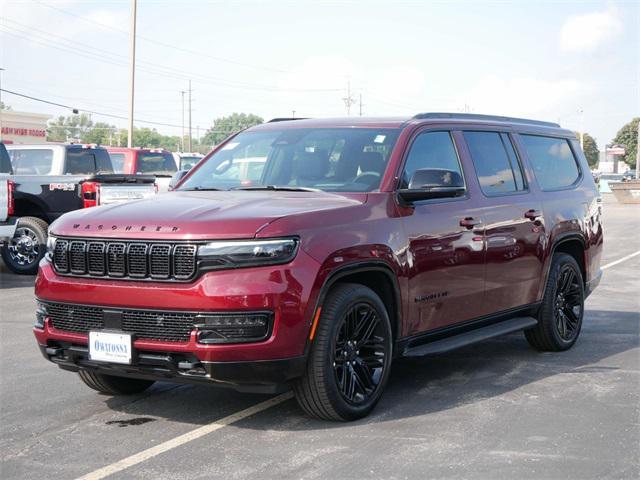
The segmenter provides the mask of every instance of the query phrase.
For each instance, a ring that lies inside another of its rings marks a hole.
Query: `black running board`
[[[517,317],[484,327],[479,328],[460,334],[450,337],[411,347],[407,347],[404,352],[404,357],[418,357],[443,353],[468,345],[483,341],[491,338],[511,333],[532,327],[537,324],[537,320],[532,317]]]

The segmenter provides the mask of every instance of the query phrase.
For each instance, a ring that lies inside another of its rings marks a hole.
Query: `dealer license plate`
[[[130,334],[105,332],[95,332],[89,332],[89,356],[90,360],[123,364],[131,364],[132,358],[132,339]]]

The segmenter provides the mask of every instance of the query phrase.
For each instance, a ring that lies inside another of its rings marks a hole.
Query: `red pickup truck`
[[[171,177],[177,172],[177,165],[171,152],[163,149],[131,148],[121,147],[105,147],[109,153],[114,169],[116,173],[132,174],[155,175],[159,191],[166,192],[168,188]]]

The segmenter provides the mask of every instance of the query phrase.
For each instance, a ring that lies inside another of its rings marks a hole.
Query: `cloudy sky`
[[[139,127],[150,121],[178,126],[156,126],[163,133],[180,134],[181,94],[191,78],[193,87],[193,124],[202,134],[214,118],[236,112],[252,112],[267,118],[292,115],[318,117],[347,115],[344,101],[349,83],[354,100],[361,98],[363,115],[410,115],[423,111],[454,111],[521,116],[556,121],[569,128],[580,129],[582,115],[585,127],[601,144],[609,142],[621,125],[640,112],[640,2],[556,1],[429,2],[425,1],[330,0],[318,3],[304,0],[239,1],[138,0],[138,61],[135,110]],[[122,116],[127,114],[130,0],[0,0],[0,63],[3,88],[88,110]],[[1,98],[16,110],[63,114],[68,111],[4,94]],[[94,119],[125,126],[126,121],[94,115]],[[350,114],[359,114],[357,102]]]

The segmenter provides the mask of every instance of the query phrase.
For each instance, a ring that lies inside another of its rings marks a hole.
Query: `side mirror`
[[[188,170],[179,170],[173,175],[171,179],[168,187],[169,191],[172,191],[175,187],[182,179],[188,172]]]
[[[415,171],[410,181],[407,189],[402,189],[398,190],[398,194],[401,199],[407,203],[411,203],[415,201],[437,198],[446,198],[457,197],[463,195],[465,191],[464,183],[460,174],[454,171],[443,169],[420,169]]]

